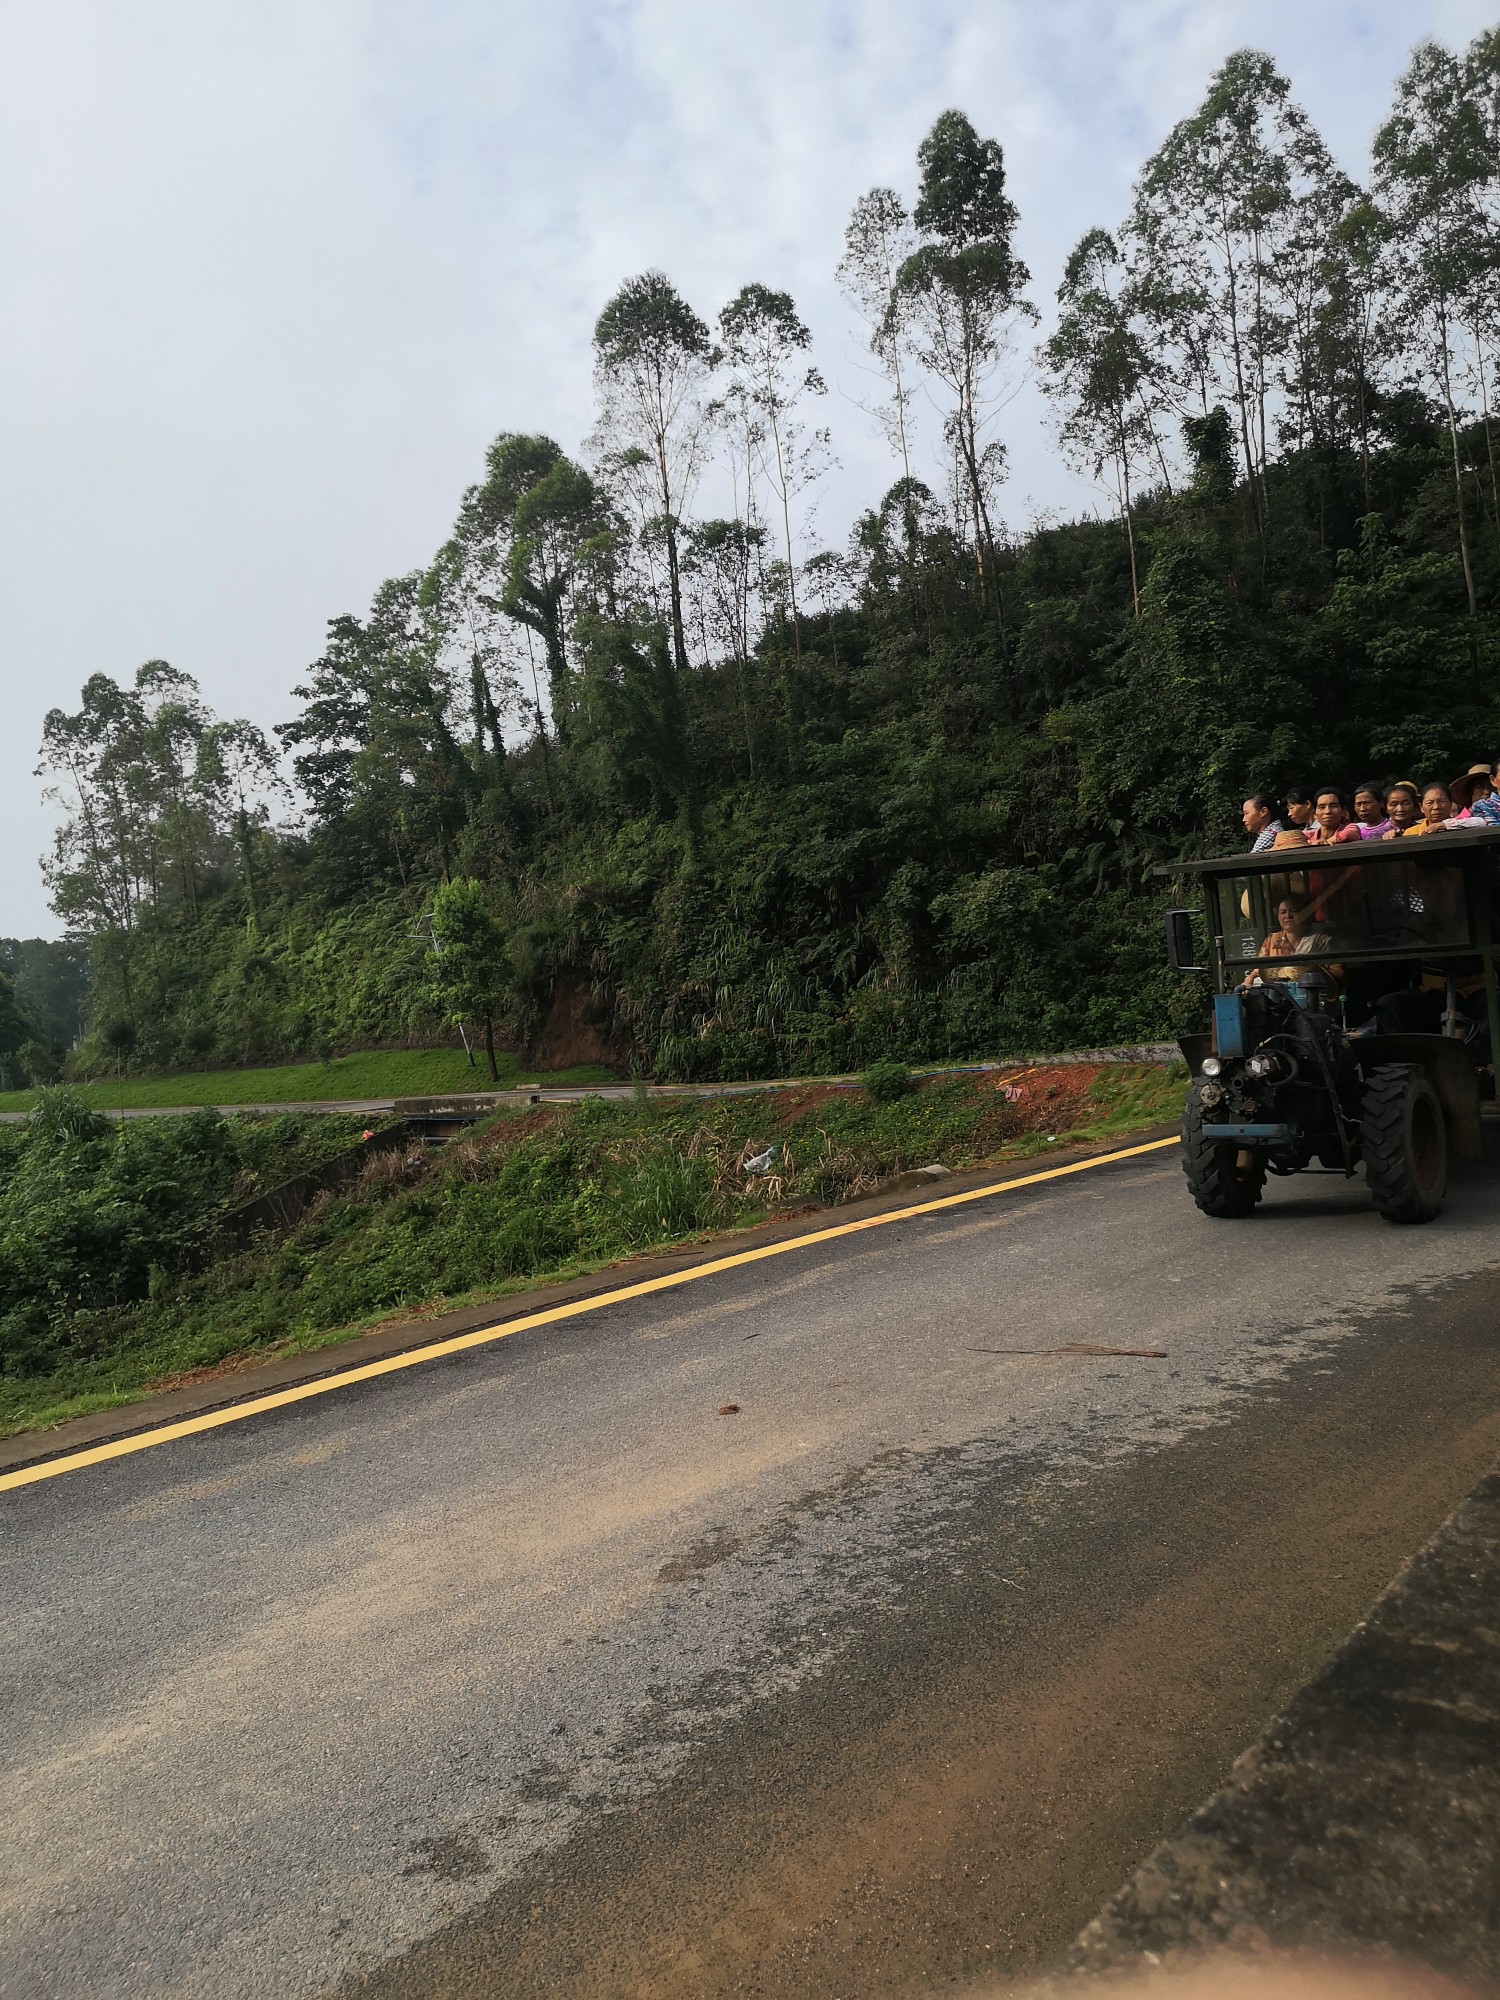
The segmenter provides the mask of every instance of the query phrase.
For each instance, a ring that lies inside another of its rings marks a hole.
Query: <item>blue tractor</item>
[[[1167,955],[1175,970],[1208,974],[1214,983],[1209,1028],[1180,1042],[1192,1076],[1183,1118],[1183,1168],[1195,1203],[1208,1216],[1248,1217],[1261,1199],[1267,1175],[1297,1173],[1314,1163],[1352,1177],[1361,1167],[1378,1213],[1394,1223],[1424,1222],[1438,1215],[1446,1195],[1449,1158],[1483,1158],[1482,1100],[1495,1096],[1494,1061],[1500,1038],[1494,912],[1500,913],[1500,829],[1299,846],[1176,864],[1157,871],[1175,878],[1196,877],[1203,888],[1206,936],[1189,908],[1167,912]]]

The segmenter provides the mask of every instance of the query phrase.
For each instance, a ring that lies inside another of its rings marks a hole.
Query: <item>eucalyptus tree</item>
[[[1475,197],[1491,173],[1484,116],[1461,61],[1434,42],[1420,44],[1398,82],[1392,113],[1377,133],[1374,145],[1374,188],[1389,217],[1396,302],[1405,334],[1425,378],[1437,390],[1446,414],[1454,487],[1457,534],[1470,615],[1477,616],[1478,605],[1466,515],[1459,413],[1455,388],[1461,364],[1466,305],[1472,300],[1484,265],[1484,238]]]
[[[714,357],[708,328],[659,270],[627,280],[601,312],[594,328],[595,376],[601,409],[595,437],[607,465],[637,502],[647,540],[658,539],[666,557],[668,618],[676,667],[687,671],[680,568],[682,516],[701,468],[707,425],[706,390]]]
[[[1141,269],[1141,297],[1153,313],[1158,341],[1172,353],[1178,395],[1205,413],[1222,399],[1234,409],[1254,518],[1264,545],[1273,394],[1284,385],[1286,356],[1310,367],[1312,335],[1322,306],[1323,263],[1316,254],[1319,237],[1354,195],[1268,55],[1241,49],[1214,75],[1200,109],[1179,123],[1143,168],[1128,229]]]
[[[683,554],[684,575],[706,659],[728,657],[732,664],[746,750],[748,775],[755,776],[755,733],[752,726],[749,687],[752,647],[752,613],[761,569],[764,529],[738,518],[718,518],[694,524],[687,532]]]
[[[465,494],[454,538],[468,550],[472,561],[493,578],[500,607],[514,621],[541,639],[544,648],[552,724],[561,739],[568,737],[575,669],[569,657],[570,624],[576,593],[585,585],[598,585],[609,563],[616,540],[607,502],[590,475],[547,436],[502,433],[488,449],[485,480]],[[538,699],[537,723],[545,734],[545,724]]]
[[[801,636],[797,594],[796,538],[792,515],[793,501],[820,476],[826,462],[828,432],[808,429],[800,413],[805,398],[827,393],[820,371],[803,363],[812,339],[789,294],[754,283],[744,286],[724,308],[718,318],[724,357],[731,372],[730,390],[781,514],[785,554],[787,589],[796,663],[801,664]]]
[[[1340,239],[1344,223],[1368,207],[1359,188],[1339,170],[1312,129],[1305,125],[1291,135],[1289,196],[1269,235],[1264,283],[1274,302],[1278,334],[1272,362],[1273,384],[1280,397],[1278,440],[1297,454],[1338,447],[1345,427],[1345,386],[1341,378],[1342,349],[1352,330],[1347,323],[1351,286],[1358,278],[1348,255],[1358,237],[1357,224],[1349,239]]]
[[[418,600],[430,633],[434,657],[441,664],[457,698],[457,682],[467,682],[466,716],[470,761],[477,772],[487,768],[496,776],[503,772],[507,760],[502,717],[519,703],[520,693],[512,648],[514,626],[503,610],[504,577],[497,573],[493,541],[485,535],[465,536],[462,523],[438,552],[422,579]]]
[[[918,244],[909,214],[896,191],[878,186],[857,200],[845,231],[843,256],[836,270],[837,281],[864,321],[867,345],[888,385],[889,399],[873,411],[901,461],[903,479],[910,482],[910,410],[913,392],[902,366],[902,307],[896,292],[898,274]]]
[[[144,892],[138,820],[127,771],[131,748],[144,735],[144,708],[135,695],[101,672],[84,683],[79,711],[72,715],[55,706],[44,719],[38,776],[45,780],[43,798],[64,814],[54,836],[52,857],[42,865],[55,912],[73,929],[130,931]]]
[[[200,872],[211,856],[216,826],[196,774],[201,741],[212,720],[193,677],[162,660],[151,660],[137,670],[134,686],[145,723],[131,777],[139,799],[148,882],[153,903],[171,900],[191,922],[199,913]]]
[[[244,719],[210,722],[198,739],[193,788],[212,808],[216,822],[230,834],[239,858],[245,898],[252,927],[260,921],[260,900],[256,869],[257,839],[270,824],[272,799],[286,800],[289,795],[279,770],[277,755],[262,730]]]
[[[945,427],[959,465],[972,524],[982,597],[991,602],[1003,646],[1005,631],[989,493],[1004,466],[1003,447],[989,436],[995,416],[994,379],[1017,323],[1038,317],[1023,293],[1031,275],[1012,247],[1018,212],[1006,194],[1003,152],[997,139],[981,139],[964,113],[943,112],[919,147],[920,192],[912,214],[920,242],[898,269],[888,315],[889,331],[908,340],[922,364],[944,384],[952,400]]]
[[[1491,390],[1492,361],[1500,342],[1500,30],[1492,29],[1478,35],[1464,54],[1462,68],[1464,85],[1477,113],[1482,133],[1482,168],[1469,183],[1477,242],[1472,281],[1467,289],[1465,319],[1472,346],[1468,376],[1469,385],[1478,395],[1486,445],[1493,526],[1500,544],[1500,474],[1497,470]]]
[[[346,614],[330,622],[325,650],[293,692],[304,705],[296,719],[276,728],[319,833],[325,888],[340,896],[366,889],[372,860],[386,881],[393,876],[403,887],[446,868],[470,786],[469,765],[452,728],[453,687],[422,602],[424,572],[418,571],[381,583],[364,618]]]
[[[1372,399],[1395,353],[1395,340],[1388,313],[1389,227],[1386,217],[1367,195],[1353,200],[1331,229],[1326,247],[1326,294],[1322,309],[1323,346],[1334,407],[1343,400],[1349,434],[1357,438],[1364,512],[1372,513],[1371,462]]]
[[[45,717],[38,775],[48,780],[44,796],[64,812],[45,871],[56,912],[78,928],[132,932],[144,907],[170,905],[191,921],[197,916],[202,873],[212,862],[217,827],[194,777],[199,743],[211,720],[192,677],[158,659],[142,664],[128,687],[101,673],[90,677],[75,715],[54,707]]]
[[[1124,259],[1114,238],[1104,229],[1089,230],[1070,255],[1058,293],[1059,315],[1056,329],[1042,348],[1047,388],[1062,408],[1061,437],[1065,449],[1097,478],[1109,464],[1129,550],[1133,611],[1140,612],[1140,582],[1133,516],[1133,468],[1149,454],[1154,436],[1146,397],[1151,368],[1142,340],[1131,322],[1131,301],[1122,283]]]

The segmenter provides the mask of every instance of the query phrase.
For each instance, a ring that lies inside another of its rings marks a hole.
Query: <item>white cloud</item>
[[[589,331],[600,304],[626,274],[660,264],[707,317],[750,277],[790,290],[814,330],[842,464],[821,505],[830,538],[889,476],[883,450],[849,397],[861,387],[832,274],[849,206],[871,184],[912,185],[914,146],[939,110],[956,103],[1004,142],[1038,301],[1048,300],[1067,248],[1090,223],[1120,216],[1135,169],[1234,46],[1269,48],[1347,166],[1357,171],[1407,49],[1425,33],[1462,41],[1488,22],[1473,0],[1351,4],[1231,0],[928,1],[760,0],[602,0],[484,6],[476,0],[283,0],[205,8],[186,0],[11,0],[0,19],[0,229],[7,309],[0,321],[0,652],[4,670],[0,773],[0,932],[50,930],[34,860],[47,835],[30,770],[43,709],[73,702],[83,678],[159,655],[198,675],[215,707],[276,722],[330,615],[363,607],[377,581],[430,555],[495,430],[541,427],[575,448],[589,428]],[[1008,412],[1012,511],[1091,503],[1053,454],[1034,390]]]

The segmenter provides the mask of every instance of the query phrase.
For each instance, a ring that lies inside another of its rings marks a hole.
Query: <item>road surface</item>
[[[1211,1224],[1191,1210],[1171,1151],[839,1239],[0,1495],[0,1797],[0,1995],[898,1994],[1045,1965],[1224,1771],[1500,1450],[1500,1172],[1466,1168],[1439,1223],[1400,1231],[1376,1219],[1360,1184],[1320,1175],[1274,1184],[1253,1222]]]

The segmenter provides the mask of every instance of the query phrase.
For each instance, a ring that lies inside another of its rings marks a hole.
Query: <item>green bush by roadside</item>
[[[911,1089],[913,1081],[910,1070],[904,1063],[893,1060],[881,1060],[872,1065],[861,1078],[861,1084],[866,1097],[872,1104],[885,1104],[897,1101]]]
[[[204,1254],[216,1225],[229,1211],[267,1189],[326,1163],[358,1142],[363,1122],[352,1118],[285,1115],[259,1120],[201,1111],[173,1118],[113,1122],[90,1107],[76,1089],[45,1090],[26,1124],[0,1127],[0,1377],[45,1374],[70,1361],[92,1317],[133,1307],[170,1290]]]

